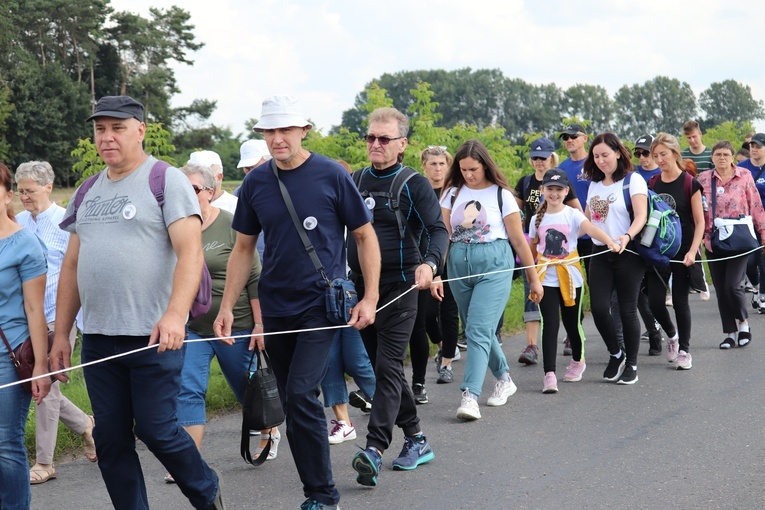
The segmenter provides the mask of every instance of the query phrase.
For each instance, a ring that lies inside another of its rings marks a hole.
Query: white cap
[[[249,167],[254,166],[263,158],[270,159],[271,157],[265,140],[250,139],[244,142],[240,148],[240,160],[236,168]]]
[[[190,164],[195,164],[205,166],[212,167],[212,165],[217,165],[222,168],[222,162],[220,156],[216,152],[207,150],[192,152],[189,157],[190,158],[188,162]]]
[[[298,99],[292,96],[272,96],[263,100],[262,107],[262,111],[258,123],[254,126],[253,130],[259,132],[268,129],[274,129],[292,127],[304,127],[313,128],[312,124],[306,120]]]

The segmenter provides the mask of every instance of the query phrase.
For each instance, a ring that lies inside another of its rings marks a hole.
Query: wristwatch
[[[429,266],[430,266],[433,272],[434,277],[437,271],[437,267],[436,264],[430,261],[426,261],[425,263]]]

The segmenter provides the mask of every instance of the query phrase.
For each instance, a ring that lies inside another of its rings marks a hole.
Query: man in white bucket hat
[[[258,237],[264,235],[267,261],[259,281],[263,325],[256,324],[254,332],[276,333],[281,331],[314,330],[266,336],[266,347],[278,385],[281,399],[287,418],[287,435],[306,499],[301,508],[336,509],[340,497],[332,478],[326,419],[318,395],[318,388],[326,371],[330,349],[336,330],[327,329],[331,324],[326,317],[324,299],[326,285],[321,274],[316,270],[292,221],[280,189],[280,181],[288,191],[296,213],[329,279],[346,276],[345,229],[353,236],[358,246],[364,274],[371,276],[370,289],[377,289],[380,270],[380,252],[370,213],[347,171],[335,161],[304,149],[301,144],[312,124],[305,119],[297,99],[290,96],[272,96],[263,101],[261,118],[253,129],[263,134],[273,161],[266,167],[247,173],[240,189],[240,200],[232,226],[239,233],[227,267],[227,280],[219,315],[215,322],[216,336],[230,335],[233,316],[231,310],[247,279]],[[378,293],[370,292],[354,307],[349,325],[360,329],[374,322]]]
[[[242,143],[240,147],[240,160],[237,167],[242,169],[245,175],[249,173],[253,169],[266,161],[271,159],[265,140],[255,139],[251,139]],[[238,197],[239,190],[241,186],[239,186],[234,190],[233,195]]]

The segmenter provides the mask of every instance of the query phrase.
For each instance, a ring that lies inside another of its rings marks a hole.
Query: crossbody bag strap
[[[10,345],[10,344],[1,327],[0,330],[0,337],[2,337],[2,339],[9,353],[10,359],[14,365],[14,366],[18,366],[18,363],[14,352]]]
[[[324,271],[324,268],[302,225],[299,220],[289,193],[286,187],[279,177],[277,168],[274,160],[272,158],[271,163],[271,167],[279,185],[280,191],[289,214],[305,248],[317,272],[320,273],[324,280],[328,282],[328,279]]]
[[[712,211],[711,218],[714,223],[716,207],[717,183],[717,179],[713,175],[712,180],[712,202],[711,207],[712,205]]]

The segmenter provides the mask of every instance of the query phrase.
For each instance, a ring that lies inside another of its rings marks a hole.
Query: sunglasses
[[[549,157],[548,158],[537,156],[535,156],[530,158],[533,161],[544,161],[548,159]]]
[[[202,191],[212,190],[213,188],[202,186],[192,185],[193,188],[196,194],[198,194]]]
[[[646,150],[635,150],[634,152],[634,156],[638,158],[643,157],[648,157],[650,154],[650,152]]]
[[[568,141],[569,139],[574,140],[578,138],[582,135],[576,134],[570,134],[572,135],[567,134],[563,134],[560,138],[564,141]]]
[[[401,136],[393,138],[382,136],[376,136],[368,134],[363,137],[365,141],[369,144],[374,144],[378,140],[379,144],[384,146],[389,144],[392,140],[398,140],[406,137]]]

